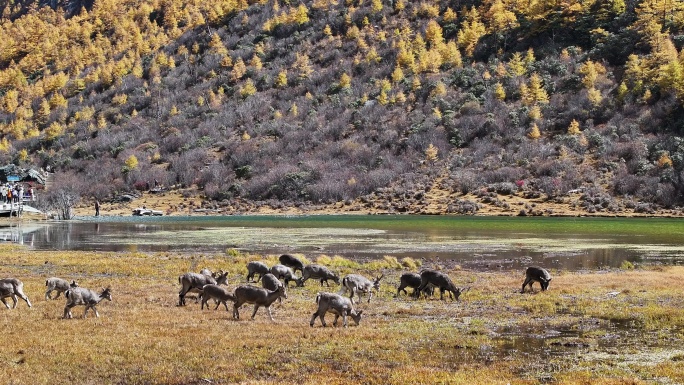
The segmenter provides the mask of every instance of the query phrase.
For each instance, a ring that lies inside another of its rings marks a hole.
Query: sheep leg
[[[531,286],[532,280],[527,278],[526,278],[522,286],[521,293],[524,293],[525,289],[525,286],[528,284],[530,284],[530,292],[532,289],[532,284]]]
[[[73,306],[70,306],[67,304],[64,309],[63,319],[70,319],[72,318],[72,314],[71,309]]]
[[[235,319],[239,319],[239,314],[238,307],[239,307],[237,303],[235,303],[233,309],[233,318]]]
[[[45,298],[46,300],[50,300],[52,299],[51,296],[51,291],[53,290],[47,290],[45,294]]]
[[[18,296],[27,303],[28,307],[31,308],[32,306],[32,305],[28,297],[22,293],[19,293]],[[15,302],[15,308],[16,306],[16,301],[17,303],[16,296],[13,298]]]
[[[368,301],[366,302],[370,303],[373,293],[372,289],[370,292],[369,290],[369,294]]]
[[[179,306],[184,306],[185,304],[185,296],[187,293],[187,292],[183,287],[179,293]]]
[[[0,300],[1,300],[4,305],[5,305],[7,309],[10,309],[10,307],[7,303],[5,299],[6,298],[1,298]]]
[[[92,309],[95,314],[96,318],[99,318],[99,314],[95,306],[93,306]]]
[[[252,314],[251,319],[255,319],[255,315],[257,311],[260,306],[261,305],[255,304],[253,313]]]
[[[321,321],[323,327],[325,327],[327,326],[324,318],[326,313],[324,310],[323,312],[319,312],[319,317]]]
[[[17,305],[17,296],[16,294],[12,294],[11,297],[12,301],[13,299],[13,304],[12,309],[15,309]]]
[[[59,298],[62,292],[61,291],[57,291],[57,293],[55,297],[53,298],[55,299]]]
[[[267,308],[266,306],[267,312],[267,313],[271,321],[274,321],[273,316],[272,318],[271,308],[269,305]]]
[[[309,322],[309,326],[313,327],[314,322],[316,322],[316,317],[318,317],[318,311],[316,311],[311,317],[311,322]],[[323,325],[324,328],[325,326],[325,321],[323,318],[323,316],[321,316],[321,322]]]

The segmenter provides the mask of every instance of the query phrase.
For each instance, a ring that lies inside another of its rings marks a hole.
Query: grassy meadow
[[[13,311],[0,307],[0,323],[4,336],[0,354],[0,382],[8,384],[223,384],[231,383],[332,384],[353,383],[404,384],[408,383],[491,384],[613,384],[684,383],[684,279],[684,267],[676,266],[573,273],[551,271],[553,277],[549,291],[519,294],[523,271],[474,272],[427,262],[421,267],[443,268],[459,286],[472,287],[458,302],[440,301],[438,295],[430,299],[393,298],[401,272],[421,269],[420,260],[387,258],[361,263],[329,255],[315,260],[343,274],[357,271],[369,277],[385,273],[379,296],[358,305],[365,315],[359,327],[332,328],[332,315],[327,315],[328,327],[308,327],[320,283],[309,281],[304,288],[289,288],[287,300],[273,305],[274,323],[269,320],[263,307],[251,321],[252,305],[243,306],[238,322],[222,308],[201,311],[191,298],[186,307],[178,307],[178,274],[205,268],[229,271],[229,287],[244,283],[248,260],[263,260],[270,265],[277,263],[277,256],[244,255],[230,250],[220,255],[200,255],[33,251],[17,246],[0,246],[3,263],[0,267],[0,277],[20,278],[33,305],[30,310],[22,300]],[[45,278],[52,276],[77,280],[81,286],[97,290],[111,285],[114,299],[98,304],[100,318],[82,318],[83,307],[73,308],[74,320],[61,320],[65,299],[44,300]]]

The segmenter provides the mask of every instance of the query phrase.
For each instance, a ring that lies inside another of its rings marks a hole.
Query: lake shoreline
[[[387,197],[375,195],[359,198],[352,201],[327,204],[289,204],[285,202],[254,202],[237,198],[222,204],[205,200],[196,189],[178,189],[160,192],[142,192],[137,196],[131,196],[129,201],[113,202],[100,202],[101,206],[100,211],[103,216],[131,216],[134,209],[143,207],[150,209],[162,211],[165,216],[261,215],[443,215],[466,216],[536,216],[565,217],[661,217],[684,218],[684,209],[677,207],[670,209],[651,209],[626,201],[619,203],[620,210],[612,211],[601,206],[588,209],[580,193],[556,199],[528,198],[522,193],[507,195],[499,195],[492,193],[482,197],[473,194],[461,195],[434,187],[427,192],[421,202],[412,202],[407,200],[391,201]],[[76,216],[95,216],[94,201],[85,199],[73,209]],[[473,211],[463,211],[463,207],[472,207]]]

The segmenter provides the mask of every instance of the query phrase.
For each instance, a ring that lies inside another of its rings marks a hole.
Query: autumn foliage
[[[458,185],[480,186],[526,180],[525,186],[552,197],[580,187],[668,207],[681,203],[684,171],[684,5],[677,0],[524,2],[515,0],[391,2],[346,0],[278,1],[97,0],[93,2],[54,2],[55,9],[28,0],[1,4],[0,47],[0,162],[49,166],[57,172],[80,175],[82,194],[103,198],[155,179],[166,185],[196,185],[207,198],[220,201],[240,197],[255,200],[330,202],[352,199],[385,188],[412,189],[438,174]],[[438,156],[424,161],[433,150]]]

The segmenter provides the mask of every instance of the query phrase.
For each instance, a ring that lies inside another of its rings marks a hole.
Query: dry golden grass
[[[415,261],[388,258],[363,264],[334,256],[319,258],[344,274],[354,271],[369,275],[386,274],[380,294],[371,302],[358,305],[366,315],[359,327],[337,328],[308,327],[315,305],[312,300],[321,288],[315,281],[302,288],[290,288],[287,300],[272,307],[276,322],[269,321],[264,309],[259,310],[254,321],[249,319],[253,307],[243,306],[239,322],[223,309],[202,311],[191,299],[186,307],[177,307],[178,274],[204,267],[229,271],[230,288],[244,282],[246,260],[263,259],[273,265],[276,256],[222,255],[195,257],[171,254],[60,252],[40,252],[2,245],[5,263],[0,269],[0,277],[18,277],[35,307],[29,310],[22,300],[14,310],[0,309],[0,323],[5,336],[0,354],[0,380],[9,384],[51,384],[57,381],[78,384],[189,384],[220,383],[344,384],[353,383],[401,384],[411,383],[524,384],[548,383],[585,384],[684,383],[684,355],[681,330],[684,323],[683,268],[556,274],[547,293],[519,294],[523,272],[480,272],[446,269],[459,286],[472,286],[459,303],[429,299],[393,298],[400,273]],[[98,307],[101,317],[82,319],[83,307],[74,308],[74,320],[61,320],[65,299],[45,301],[45,278],[52,276],[78,280],[82,286],[98,290],[107,285],[113,288],[113,302],[103,301]],[[576,336],[525,339],[552,330],[577,330]],[[630,325],[614,346],[605,346],[606,336],[621,332],[617,325]],[[520,332],[504,338],[504,330]]]

